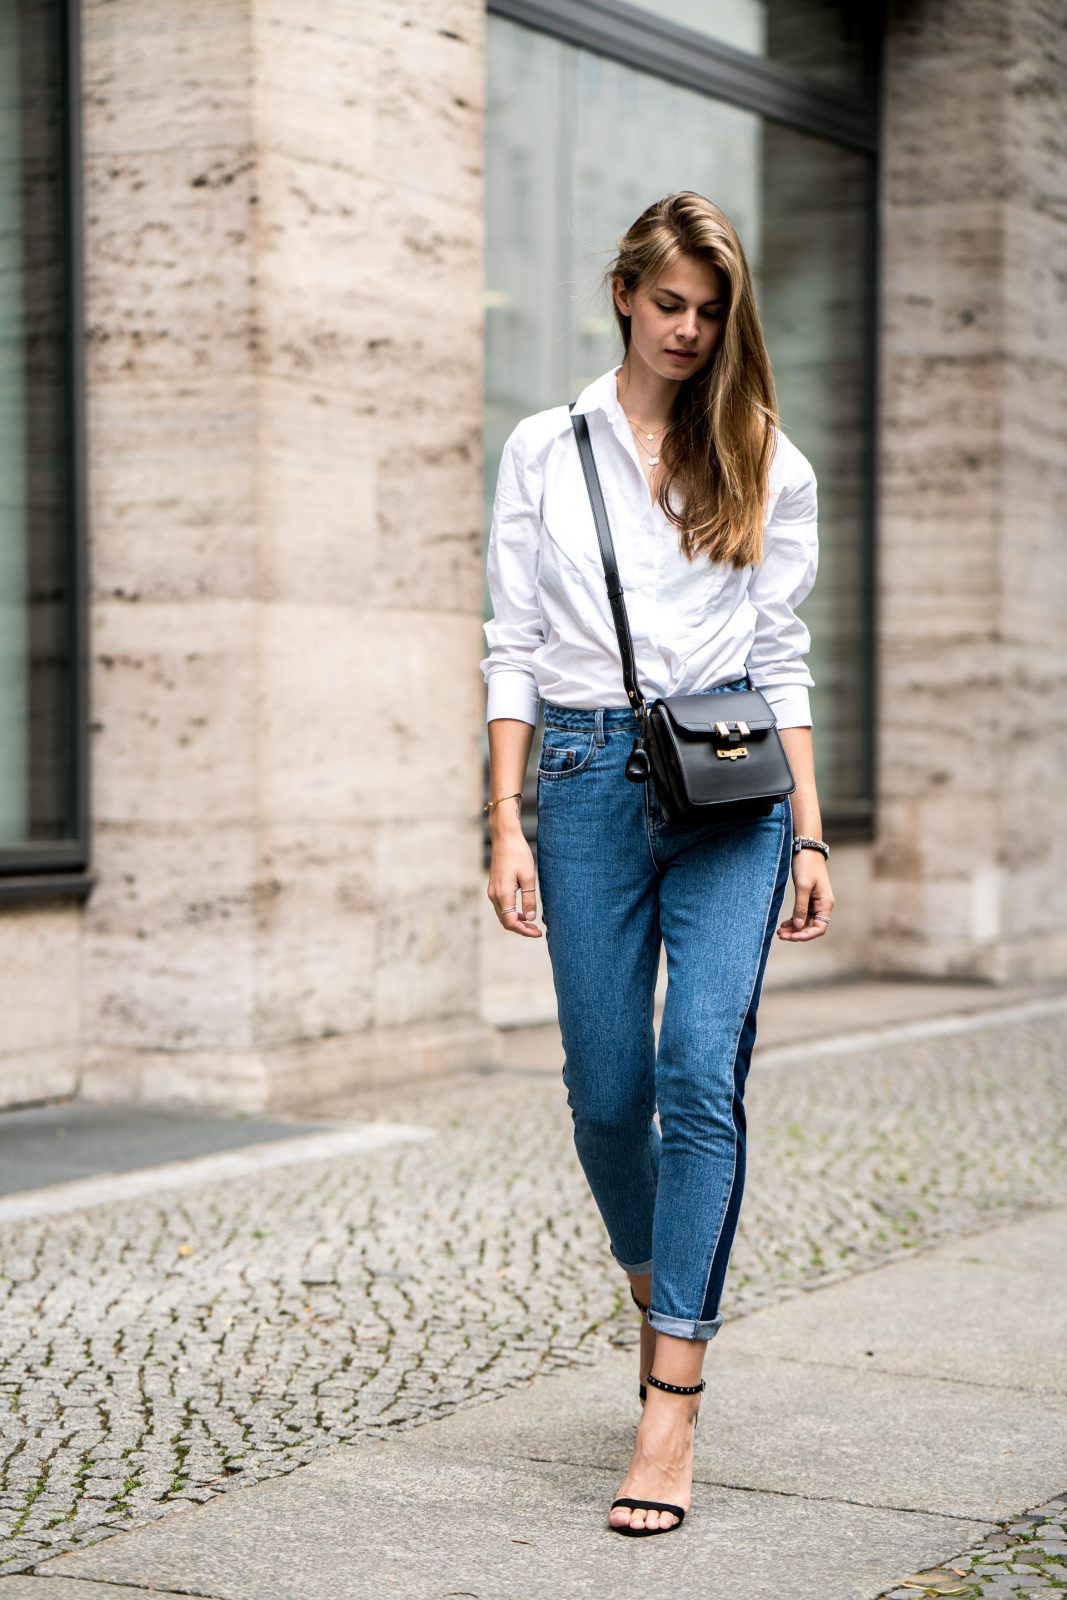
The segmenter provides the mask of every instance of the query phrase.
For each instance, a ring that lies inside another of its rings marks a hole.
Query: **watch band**
[[[813,848],[819,850],[828,861],[830,852],[829,847],[824,841],[805,836],[798,836],[793,839],[792,849],[794,854],[802,848]]]

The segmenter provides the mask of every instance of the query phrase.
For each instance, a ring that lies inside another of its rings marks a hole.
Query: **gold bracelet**
[[[519,792],[515,794],[501,797],[495,800],[490,800],[483,808],[483,812],[487,813],[491,812],[492,808],[508,799],[515,798],[522,799],[522,793]]]

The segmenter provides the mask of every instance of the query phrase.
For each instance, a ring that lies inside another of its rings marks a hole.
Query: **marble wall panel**
[[[885,477],[895,492],[913,487],[925,503],[932,494],[942,496],[947,510],[982,510],[983,498],[996,488],[1002,463],[1002,352],[920,354],[905,350],[898,353],[891,335],[885,339],[886,357],[880,385],[882,420],[886,436]],[[905,500],[904,510],[919,509]]]
[[[408,411],[461,409],[473,375],[482,372],[481,217],[435,194],[398,187],[391,180],[266,151],[259,156],[258,272],[263,330],[260,370],[377,399],[383,413],[401,423]]]
[[[1007,112],[1006,135],[1000,158],[1011,174],[1014,193],[1035,214],[1063,225],[1067,219],[1067,109],[1063,87],[1067,80],[1067,37],[1062,6],[1054,0],[1036,4],[1031,0],[1016,0],[1011,7],[1011,49],[1004,76]]]
[[[1067,970],[1067,936],[1060,927],[1051,932],[1043,931],[1035,935],[1023,936],[1005,941],[999,949],[998,982],[1031,982],[1060,981]]]
[[[1011,771],[1012,785],[1001,797],[1001,807],[995,843],[998,855],[1011,871],[1043,874],[1044,880],[1040,893],[1032,900],[1022,895],[1013,905],[1012,927],[1019,929],[1027,916],[1037,913],[1039,902],[1051,907],[1063,881],[1062,830],[1055,827],[1062,808],[1063,741],[1061,736],[1058,749],[1045,761],[1043,772],[1023,773],[1017,784]]]
[[[505,932],[485,893],[489,871],[479,865],[476,919],[479,946],[480,1014],[491,1026],[506,1030],[522,1025],[557,1021],[557,1008],[546,936],[536,940]],[[500,1041],[506,1053],[506,1038]],[[538,894],[538,916],[542,910]]]
[[[890,206],[913,203],[920,196],[929,204],[955,204],[972,199],[1003,199],[1011,193],[1011,178],[996,159],[1003,147],[1002,78],[1014,58],[1013,5],[990,6],[986,0],[949,0],[945,3],[892,0],[888,10],[888,35],[884,83],[887,135],[884,149],[886,200]]]
[[[1067,178],[1060,172],[1060,193],[1040,208],[1029,209],[1017,198],[1003,208],[1004,260],[1007,274],[1003,294],[1003,324],[1008,334],[1012,355],[1018,359],[1035,358],[1062,372],[1067,362],[1067,349],[1062,338],[1064,319],[1067,314],[1067,275],[1064,270],[1064,251],[1067,246]],[[1042,407],[1034,405],[1035,420],[1041,420]],[[1062,423],[1062,418],[1048,419]]]
[[[1007,876],[1002,866],[978,859],[966,873],[958,877],[941,876],[904,883],[873,877],[871,888],[871,909],[880,939],[906,934],[926,942],[935,950],[941,942],[954,943],[959,950],[971,945],[976,950],[997,945],[1002,934],[1002,912]],[[929,970],[924,963],[918,970]]]
[[[250,1112],[274,1110],[272,1076],[263,1053],[249,1049],[226,1050],[131,1048],[109,1042],[103,1046],[87,1042],[79,1090],[81,1098],[99,1103],[128,1103],[200,1105]],[[295,1097],[291,1104],[302,1103]]]
[[[376,831],[376,873],[379,919],[375,974],[375,1021],[379,1026],[400,1025],[472,1013],[472,979],[478,974],[479,922],[488,905],[480,879],[481,821],[475,801],[466,817],[451,815],[381,823]]]
[[[984,60],[966,69],[949,54],[942,57],[931,54],[927,60],[910,63],[905,72],[898,56],[889,80],[893,139],[884,165],[887,203],[911,205],[920,194],[929,205],[1008,200],[1013,190],[1012,176],[999,159],[1003,137],[1003,73],[996,63]]]
[[[1039,634],[1032,641],[1020,641],[1010,652],[1005,646],[1004,679],[998,700],[1003,712],[992,727],[987,709],[976,731],[976,737],[992,732],[991,745],[1001,777],[1000,788],[1009,810],[1019,791],[1051,790],[1067,776],[1067,699],[1063,648],[1056,654],[1041,647]],[[1057,838],[1057,830],[1043,830],[1050,843]]]
[[[303,1041],[262,1052],[270,1107],[281,1109],[319,1104],[346,1090],[369,1085],[397,1085],[479,1065],[492,1059],[493,1036],[475,1017],[438,1018],[429,1023],[375,1028],[354,1036]]]
[[[256,814],[256,740],[255,711],[259,618],[254,601],[136,602],[105,599],[92,607],[92,814],[96,823],[215,824],[227,822],[252,828]]]
[[[192,149],[249,143],[251,133],[251,34],[248,0],[183,0],[180,5],[162,6],[155,0],[82,0],[80,7],[86,155],[128,155],[131,151]]]
[[[1053,798],[1067,775],[1067,712],[1061,715],[1067,654],[1061,620],[1067,595],[1067,572],[1056,510],[1067,470],[1062,322],[1067,283],[1055,264],[1062,258],[1064,171],[1048,154],[1067,147],[1067,80],[1050,69],[1063,44],[1047,9],[1016,2],[995,8],[953,0],[945,6],[891,7],[886,103],[881,487],[879,761],[881,804],[873,891],[880,927],[877,960],[885,970],[967,973],[999,982],[1022,975],[1022,951],[1043,970],[1056,961],[1055,888],[1067,872]]]
[[[339,390],[265,376],[258,381],[259,414],[257,491],[261,595],[265,601],[362,606],[373,602],[379,462],[379,427],[372,401]]]
[[[1047,836],[1047,818],[1057,812],[1061,802],[1060,791],[1045,787],[1025,792],[1006,816],[1002,814],[998,841],[975,837],[975,850],[993,848],[1004,864],[1008,885],[1003,909],[1002,928],[1005,939],[1019,940],[1060,935],[1063,923],[1062,888],[1064,880],[1064,854]]]
[[[257,399],[255,379],[251,375],[195,378],[114,380],[93,385],[91,396],[92,449],[89,518],[94,540],[89,576],[94,595],[130,600],[172,602],[210,597],[240,599],[256,594],[261,560],[257,510],[262,472],[256,458]]]
[[[9,1109],[67,1099],[79,1092],[82,1050],[80,1037],[76,1043],[45,1049],[22,1047],[12,1051],[0,1051],[0,1108]]]
[[[469,610],[483,587],[482,522],[482,428],[460,388],[451,404],[442,392],[440,407],[383,421],[379,429],[382,448],[374,579],[376,597],[383,606],[396,606],[406,601],[420,609]]]
[[[1001,800],[998,793],[968,792],[964,800],[939,797],[935,803],[921,790],[910,793],[904,787],[882,797],[879,813],[879,833],[870,859],[873,878],[889,882],[896,879],[923,880],[939,877],[962,879],[970,874],[978,860],[1006,865],[1000,836]]]
[[[189,377],[248,372],[257,346],[253,234],[257,155],[254,146],[223,146],[133,151],[88,157],[84,164],[86,235],[86,326],[91,385],[116,377],[176,382]]]
[[[996,730],[1004,675],[987,638],[978,631],[972,638],[922,645],[894,636],[884,649],[878,703],[878,761],[880,773],[879,795],[916,797],[937,791],[953,794],[995,793],[1000,789],[999,768],[985,732]]]
[[[1012,21],[1008,7],[991,7],[986,0],[954,0],[950,6],[937,0],[893,0],[889,17],[894,62],[909,86],[917,67],[935,58],[957,63],[961,75],[992,60],[1007,60],[1012,39]]]
[[[88,1047],[83,1077],[82,1096],[99,1101],[134,1100],[202,1105],[262,1112],[283,1111],[327,1104],[352,1089],[372,1085],[393,1085],[439,1075],[492,1059],[493,1040],[489,1030],[475,1019],[441,1019],[429,1024],[375,1029],[352,1035],[307,1039],[258,1051],[159,1051]]]
[[[926,939],[920,927],[909,933],[880,932],[876,945],[877,971],[883,977],[922,977],[934,980],[962,980],[1004,985],[1011,980],[1003,944],[974,947],[968,940],[941,938],[934,942]],[[872,916],[878,914],[876,905],[872,902]]]
[[[84,946],[85,1042],[104,1050],[113,1047],[171,1051],[253,1049],[257,906],[273,892],[269,879],[258,879],[254,834],[247,824],[206,825],[194,817],[188,824],[169,823],[151,826],[97,824],[94,849],[99,877],[92,898],[92,920]]]
[[[79,907],[25,904],[4,906],[0,922],[0,1058],[8,1052],[46,1052],[51,1060],[62,1048],[75,1046],[80,1038],[82,1018],[80,985],[81,923]],[[0,1067],[0,1086],[5,1079],[4,1069]],[[0,1087],[0,1105],[5,1101]]]
[[[376,166],[375,144],[379,94],[380,57],[377,36],[381,18],[378,6],[339,1],[305,0],[297,7],[259,0],[251,7],[252,67],[255,85],[257,143],[263,148],[290,153],[302,159],[372,174]]]
[[[887,554],[881,565],[883,625],[898,651],[924,647],[932,637],[946,643],[955,640],[965,643],[977,635],[992,639],[997,629],[998,603],[996,584],[999,563],[994,528],[982,525],[983,513],[977,510],[974,523],[963,530],[954,527],[946,515],[912,516],[897,511],[882,520],[881,531]]]
[[[378,8],[377,36],[379,81],[375,153],[378,169],[405,191],[438,197],[471,214],[481,214],[484,175],[483,128],[486,89],[485,82],[486,31],[485,6],[478,0],[425,0],[414,6],[399,0],[384,0]]]
[[[467,670],[477,643],[478,623],[474,616],[279,604],[262,608],[259,749],[261,765],[259,805],[262,822],[376,820],[469,814],[480,804],[480,692],[477,675]]]
[[[265,599],[337,603],[395,610],[410,606],[422,611],[471,611],[481,590],[481,430],[466,408],[411,412],[399,426],[377,414],[375,398],[273,377],[260,379],[258,499],[261,537],[260,560],[261,591]]]
[[[895,360],[905,356],[985,359],[998,335],[1003,315],[1001,284],[1005,246],[1004,206],[981,198],[947,208],[929,204],[922,193],[911,202],[892,205],[891,231],[885,245],[881,326],[892,339]]]
[[[1067,560],[1063,556],[1062,535],[1067,497],[1067,295],[1067,179],[1062,179],[1063,201],[1057,211],[1025,213],[1020,206],[1010,208],[1007,226],[1008,288],[1004,318],[1012,357],[1005,367],[1005,485],[999,586],[1001,627],[1009,637],[1030,641],[1038,648],[1052,683],[1062,685],[1067,665],[1067,632],[1062,623],[1067,610]]]
[[[311,825],[302,820],[293,824],[262,827],[257,833],[256,962],[256,1038],[261,1047],[359,1032],[374,1022],[374,999],[380,916],[376,874],[377,824],[357,821]]]
[[[354,7],[349,0],[158,5],[87,0],[85,11],[87,298],[92,527],[95,892],[85,914],[85,1092],[264,1106],[298,1093],[303,1072],[320,1090],[399,1065],[397,1048],[431,1071],[480,1049],[474,921],[482,717],[476,672],[481,620],[482,140],[485,17],[473,1]],[[443,885],[428,910],[420,900],[431,877]]]

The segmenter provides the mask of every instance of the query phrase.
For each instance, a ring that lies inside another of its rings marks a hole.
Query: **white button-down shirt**
[[[811,635],[794,610],[813,587],[817,566],[817,485],[810,462],[781,430],[776,430],[761,564],[740,569],[700,556],[692,562],[679,550],[678,531],[651,498],[631,427],[618,400],[616,366],[582,389],[573,410],[586,413],[631,628],[638,690],[646,699],[693,692],[742,677],[747,667],[753,686],[763,692],[781,727],[811,725],[808,690],[815,683],[805,661]],[[503,446],[486,561],[493,617],[483,625],[490,654],[480,663],[487,685],[487,721],[504,716],[536,724],[540,699],[575,708],[628,705],[596,529],[567,404],[560,404],[520,420]]]

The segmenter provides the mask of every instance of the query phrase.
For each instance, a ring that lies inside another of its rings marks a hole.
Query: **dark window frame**
[[[878,534],[878,307],[880,303],[881,132],[883,127],[885,2],[877,0],[860,9],[865,47],[862,91],[854,93],[820,82],[770,60],[737,49],[621,0],[486,0],[488,12],[814,136],[840,144],[868,156],[868,303],[871,309],[866,333],[863,431],[867,462],[861,556],[864,584],[861,598],[868,648],[862,712],[868,731],[863,761],[867,799],[846,806],[823,805],[823,832],[835,841],[875,839],[877,830],[878,758],[875,720],[880,672],[877,626]],[[527,840],[536,845],[536,777],[529,772],[524,784],[523,825]],[[491,842],[487,824],[483,836],[487,862]]]
[[[0,847],[0,902],[87,898],[95,881],[90,872],[89,762],[88,547],[85,403],[81,68],[79,0],[59,0],[61,80],[62,246],[64,295],[65,417],[68,441],[67,470],[70,696],[68,710],[73,739],[70,754],[70,811],[73,821],[73,837],[63,842]]]

